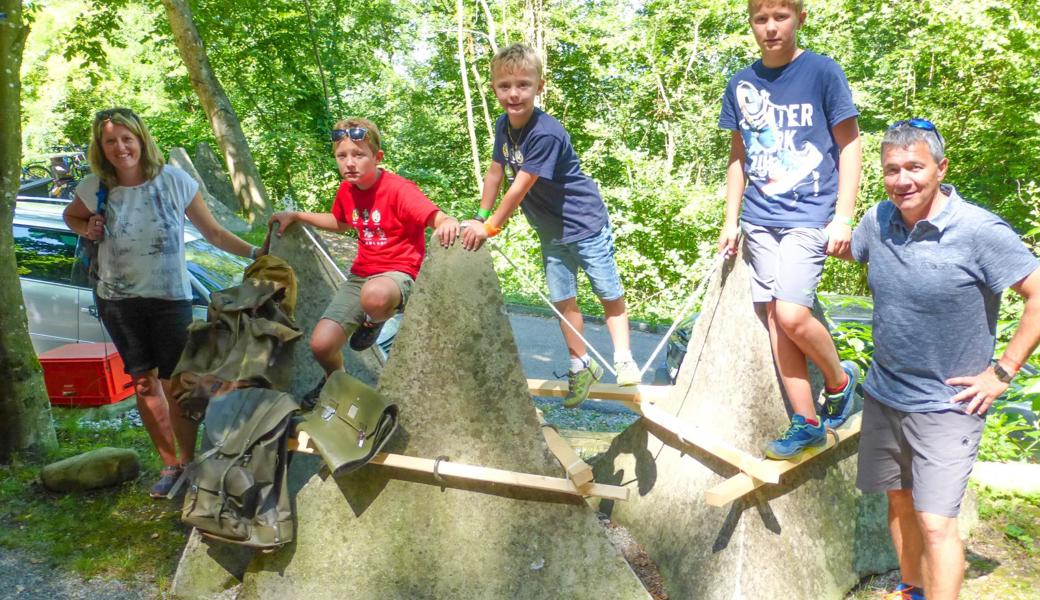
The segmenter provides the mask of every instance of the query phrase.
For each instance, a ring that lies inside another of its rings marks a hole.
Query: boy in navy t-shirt
[[[578,268],[584,270],[604,308],[607,326],[613,342],[617,384],[634,386],[640,382],[640,373],[630,351],[627,312],[615,261],[613,239],[606,208],[595,182],[581,171],[579,161],[566,130],[557,120],[534,106],[535,97],[544,89],[541,59],[533,49],[521,44],[514,44],[500,50],[491,62],[492,85],[498,101],[506,112],[496,121],[493,159],[484,178],[480,210],[463,232],[464,247],[476,249],[488,238],[496,235],[519,206],[539,237],[551,302],[578,332],[582,331],[583,319],[576,300]],[[590,385],[602,376],[603,369],[589,358],[583,340],[561,321],[561,328],[570,356],[569,390],[563,405],[574,408],[587,398]],[[510,184],[496,212],[492,212],[504,176]]]
[[[767,456],[778,459],[792,457],[807,447],[826,444],[826,428],[843,424],[851,412],[859,368],[852,361],[840,362],[829,332],[811,313],[826,254],[839,255],[848,249],[861,169],[861,149],[855,108],[844,72],[832,59],[798,48],[796,35],[806,16],[801,0],[749,0],[750,25],[763,57],[731,78],[723,98],[719,127],[733,131],[727,176],[726,215],[718,247],[731,257],[735,255],[739,236],[743,233],[752,264],[752,300],[765,308],[775,363],[794,413],[789,430],[766,447]],[[825,378],[822,423],[809,384],[807,358],[815,363]]]

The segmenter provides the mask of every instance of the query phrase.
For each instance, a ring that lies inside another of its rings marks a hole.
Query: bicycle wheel
[[[51,177],[50,171],[44,164],[31,164],[22,168],[22,179],[26,181],[32,181]]]

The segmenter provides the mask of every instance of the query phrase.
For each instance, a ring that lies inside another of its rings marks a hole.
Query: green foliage
[[[1040,495],[1023,495],[982,488],[978,494],[980,518],[993,521],[999,526],[1005,537],[1033,556],[1040,554]]]
[[[983,461],[1004,462],[1014,462],[1032,459],[1035,463],[1037,452],[1040,447],[1040,429],[1024,420],[1021,416],[993,411],[987,419],[979,449],[978,459]]]
[[[598,182],[614,222],[620,268],[633,314],[648,320],[667,319],[681,303],[711,260],[721,218],[728,133],[716,128],[721,96],[728,77],[758,57],[748,28],[745,3],[738,0],[651,0],[641,3],[562,0],[541,7],[547,57],[545,109],[565,123],[586,171]],[[240,118],[270,196],[306,209],[327,210],[338,182],[326,137],[331,122],[351,114],[371,117],[385,132],[386,167],[414,180],[444,210],[465,218],[477,205],[456,44],[455,3],[378,0],[194,0],[192,8],[211,63]],[[1040,12],[1032,0],[983,0],[966,4],[952,0],[820,0],[810,3],[808,20],[799,37],[803,46],[833,57],[845,68],[858,106],[865,152],[863,184],[857,209],[859,214],[883,198],[877,145],[889,122],[916,114],[934,120],[947,138],[951,166],[948,178],[966,197],[997,212],[1021,232],[1040,228],[1040,182],[1034,170],[1040,159]],[[52,0],[39,5],[23,68],[25,143],[36,154],[57,143],[84,143],[93,111],[116,104],[132,106],[144,116],[163,149],[214,141],[172,39],[162,6],[140,0]],[[465,3],[465,45],[480,163],[488,164],[491,143],[484,116],[500,114],[489,83],[489,19],[478,3]],[[498,243],[521,268],[518,272],[497,259],[506,294],[533,298],[527,278],[542,284],[537,240],[518,216]],[[531,3],[508,0],[489,4],[498,44],[533,38]],[[865,294],[865,270],[858,265],[828,260],[820,291]],[[583,284],[580,305],[595,313],[599,305]]]

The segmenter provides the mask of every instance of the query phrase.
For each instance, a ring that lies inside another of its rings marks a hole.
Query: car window
[[[251,263],[245,259],[224,251],[201,239],[186,243],[185,250],[188,271],[210,292],[225,289],[236,285],[242,281],[244,269]]]
[[[71,284],[72,269],[76,261],[75,252],[78,236],[71,232],[24,226],[15,224],[13,228],[15,243],[16,262],[18,266],[19,276],[44,281],[66,284]]]

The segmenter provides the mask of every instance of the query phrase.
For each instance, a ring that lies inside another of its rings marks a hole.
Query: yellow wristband
[[[502,227],[495,227],[487,223],[482,224],[488,237],[494,237],[502,231]]]

